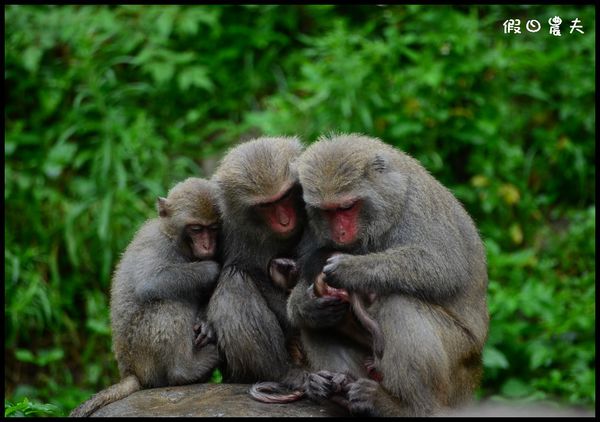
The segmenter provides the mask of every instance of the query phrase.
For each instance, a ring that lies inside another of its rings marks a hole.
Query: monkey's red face
[[[325,204],[321,209],[329,224],[331,238],[336,243],[340,245],[351,245],[357,240],[358,232],[358,225],[359,213],[362,206],[362,201],[355,199],[350,199],[342,202]]]
[[[218,225],[216,224],[207,225],[197,224],[191,224],[186,226],[186,233],[190,240],[192,252],[197,259],[204,260],[212,259],[215,255],[216,251]]]
[[[280,236],[285,237],[291,234],[295,229],[297,225],[296,199],[293,194],[292,189],[288,190],[267,201],[257,204],[256,209],[273,232]]]

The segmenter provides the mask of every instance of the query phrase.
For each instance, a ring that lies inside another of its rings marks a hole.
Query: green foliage
[[[5,400],[5,417],[11,416],[15,417],[34,416],[53,416],[57,415],[57,407],[51,404],[43,404],[31,402],[25,397],[23,400],[15,404]]]
[[[215,369],[212,374],[211,377],[210,382],[213,383],[221,383],[223,378],[220,370],[219,369]]]
[[[116,381],[119,375],[110,349],[108,298],[110,277],[120,254],[144,219],[153,216],[156,196],[163,195],[176,182],[191,175],[208,176],[225,149],[239,140],[258,135],[298,134],[309,142],[324,133],[354,131],[378,137],[410,153],[459,197],[476,221],[488,249],[491,329],[484,356],[485,374],[479,395],[529,399],[555,399],[564,403],[595,404],[595,101],[595,18],[593,6],[118,6],[56,6],[14,5],[5,7],[5,322],[6,416],[42,414],[64,415],[92,393]],[[555,14],[563,17],[562,37],[548,35],[546,22]],[[522,19],[522,34],[503,34],[502,21],[511,18]],[[529,18],[542,22],[542,31],[530,34],[523,26]],[[569,23],[579,17],[586,34],[569,33]]]

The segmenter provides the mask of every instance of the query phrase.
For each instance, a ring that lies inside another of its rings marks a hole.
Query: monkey
[[[293,362],[287,347],[294,334],[287,318],[286,304],[288,293],[284,283],[282,288],[271,277],[269,269],[271,261],[278,258],[294,258],[297,244],[304,230],[305,215],[301,189],[291,165],[304,149],[298,137],[262,137],[239,144],[226,152],[211,179],[219,186],[219,207],[221,211],[224,237],[224,261],[217,285],[208,305],[207,320],[217,333],[217,345],[224,362],[224,382],[248,383],[269,379],[285,382],[287,375],[295,381],[303,377],[301,369]]]
[[[166,198],[157,198],[158,218],[147,219],[125,250],[113,274],[110,304],[113,348],[121,377],[120,382],[96,394],[71,412],[71,416],[88,416],[104,405],[125,397],[141,389],[201,382],[207,379],[220,362],[213,329],[205,320],[205,312],[209,295],[217,279],[220,268],[218,261],[219,214],[216,206],[217,188],[212,181],[191,177],[173,186]]]
[[[305,382],[305,395],[317,401],[340,397],[353,415],[406,416],[422,416],[436,414],[440,409],[458,407],[470,400],[482,374],[481,353],[487,337],[489,321],[486,296],[488,283],[485,250],[474,222],[458,200],[415,159],[378,139],[356,134],[320,137],[305,150],[295,163],[303,194],[308,222],[299,250],[300,261],[300,277],[287,302],[288,316],[293,327],[299,327],[310,373]],[[375,356],[373,364],[382,377],[380,381],[369,379],[368,371],[362,363],[371,351],[360,344],[338,335],[335,329],[344,319],[348,305],[338,298],[316,297],[310,287],[321,274],[328,286],[365,295],[374,294],[375,300],[368,310],[381,329],[385,344],[382,357]],[[333,256],[323,253],[328,248],[342,253]]]

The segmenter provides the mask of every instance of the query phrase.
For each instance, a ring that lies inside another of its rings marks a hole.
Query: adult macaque
[[[282,381],[292,372],[294,381],[301,377],[297,372],[286,347],[293,335],[286,313],[287,290],[284,279],[281,286],[277,283],[277,274],[272,281],[270,267],[273,259],[294,257],[296,247],[303,230],[305,215],[300,186],[289,164],[302,153],[302,146],[298,138],[260,138],[241,144],[229,151],[222,160],[213,177],[220,189],[219,205],[222,213],[225,248],[224,262],[217,286],[208,306],[208,319],[217,333],[219,349],[225,359],[224,379],[229,382],[253,382],[268,379]]]
[[[207,379],[220,360],[215,343],[213,330],[205,321],[206,304],[219,274],[219,265],[216,261],[219,220],[216,204],[217,188],[212,182],[198,178],[189,178],[173,187],[166,198],[158,198],[158,218],[148,220],[139,230],[125,251],[114,273],[111,291],[111,318],[114,350],[122,380],[118,383],[96,394],[73,411],[70,416],[88,416],[102,406],[125,397],[139,389],[201,382]]]
[[[296,162],[310,226],[301,247],[301,276],[288,301],[288,313],[293,325],[301,328],[302,339],[310,370],[319,371],[309,376],[305,387],[307,395],[314,399],[341,398],[353,414],[409,416],[429,415],[444,407],[455,407],[468,400],[479,383],[481,372],[481,354],[487,335],[489,318],[486,304],[487,270],[484,248],[473,221],[453,195],[427,172],[416,160],[376,139],[357,135],[348,135],[321,139],[307,149]],[[374,357],[373,366],[382,378],[380,382],[368,378],[369,368],[363,364],[372,351],[338,332],[337,328],[345,317],[348,305],[338,298],[316,296],[312,285],[321,275],[330,287],[376,297],[368,311],[381,328],[385,345],[382,355]],[[322,250],[343,252],[331,257]]]

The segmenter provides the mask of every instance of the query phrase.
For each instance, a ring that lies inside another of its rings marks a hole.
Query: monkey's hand
[[[340,289],[345,289],[350,292],[355,290],[360,285],[360,281],[365,279],[364,268],[358,260],[359,256],[339,253],[328,258],[325,265],[322,270],[325,276],[325,282],[332,287]]]
[[[332,327],[341,323],[349,311],[349,306],[348,302],[343,300],[339,297],[333,296],[326,296],[320,297],[316,294],[314,284],[311,284],[306,291],[306,295],[299,308],[301,317],[308,326],[315,327]]]
[[[213,328],[208,322],[204,321],[197,321],[193,328],[194,330],[194,346],[199,349],[210,343],[216,343],[216,336]]]
[[[339,394],[345,392],[354,379],[346,374],[323,370],[315,373],[308,374],[305,384],[305,393],[308,398],[319,403],[335,394]]]
[[[361,378],[347,385],[347,397],[350,411],[353,415],[370,416],[378,416],[375,404],[375,400],[378,393],[379,395],[380,384],[373,380],[365,378]]]
[[[275,258],[270,261],[269,266],[269,274],[273,283],[285,290],[289,292],[296,284],[298,277],[298,267],[295,260],[284,258]]]

